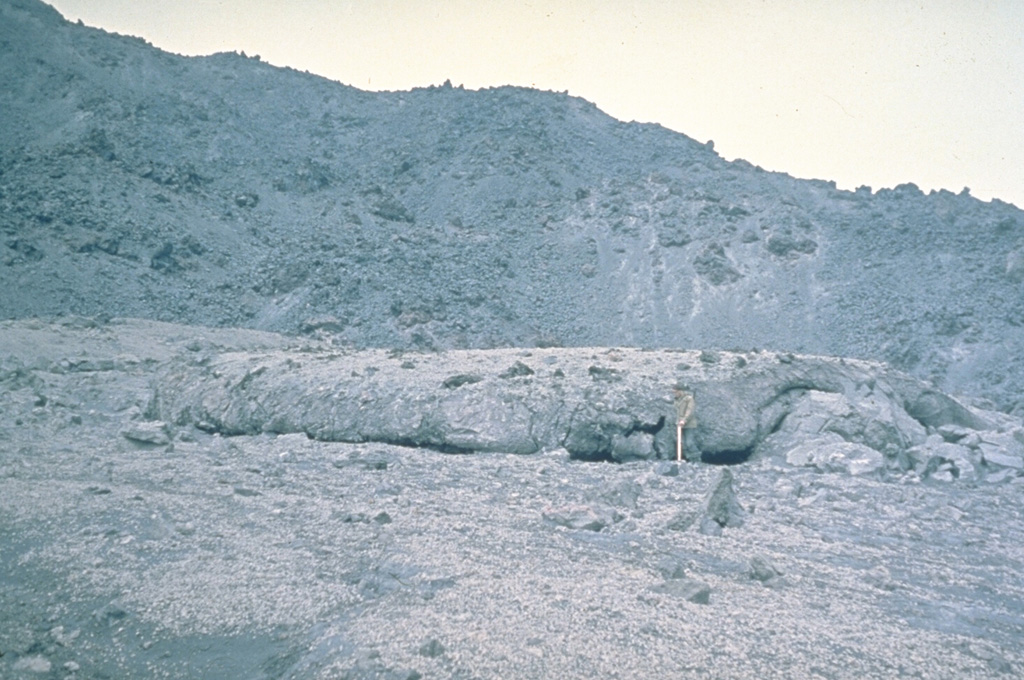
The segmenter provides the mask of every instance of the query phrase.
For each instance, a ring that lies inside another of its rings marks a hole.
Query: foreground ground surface
[[[709,493],[722,481],[724,467],[648,460],[618,464],[575,461],[557,447],[529,455],[494,453],[455,455],[378,443],[320,443],[302,434],[223,436],[185,426],[152,432],[139,425],[152,397],[151,380],[165,362],[197,345],[277,352],[290,343],[279,336],[135,322],[119,327],[72,319],[61,324],[23,322],[3,328],[0,444],[0,677],[454,678],[584,677],[1009,677],[1021,672],[1024,634],[1022,479],[1015,472],[947,482],[907,475],[854,476],[791,466],[770,457],[730,468],[736,500],[724,527],[708,531]]]

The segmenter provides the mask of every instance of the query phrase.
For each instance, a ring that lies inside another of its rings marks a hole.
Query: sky
[[[365,90],[402,90],[450,82],[473,89],[509,84],[570,93],[588,100],[619,120],[657,123],[701,141],[713,140],[718,154],[803,178],[833,180],[844,190],[867,185],[876,190],[911,181],[923,189],[969,190],[983,201],[998,198],[1024,208],[1024,0],[561,0],[51,0],[64,17],[114,32],[142,37],[161,49],[188,56],[240,50],[274,64],[312,72]]]

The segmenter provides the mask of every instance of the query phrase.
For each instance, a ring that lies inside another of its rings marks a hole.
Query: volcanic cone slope
[[[159,51],[142,41],[69,23],[35,0],[3,0],[0,4],[0,110],[0,317],[107,314],[298,333],[328,332],[357,347],[480,348],[499,346],[620,346],[775,350],[882,360],[952,392],[990,398],[1002,410],[1018,409],[1024,381],[1021,297],[1024,275],[1024,217],[1015,206],[942,191],[925,195],[910,183],[886,191],[841,191],[828,181],[798,179],[718,156],[711,146],[657,126],[616,121],[582,99],[510,86],[472,92],[448,86],[374,94],[233,53],[190,59]]]

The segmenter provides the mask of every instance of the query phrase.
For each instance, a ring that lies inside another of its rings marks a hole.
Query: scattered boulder
[[[1015,434],[1000,432],[979,432],[980,440],[977,446],[986,465],[1004,467],[1016,469],[1024,469],[1024,446]]]
[[[713,286],[720,286],[737,282],[743,275],[733,266],[726,254],[724,249],[720,244],[711,242],[704,249],[693,261],[693,266],[696,273]]]
[[[520,361],[516,361],[513,365],[503,372],[499,374],[499,378],[506,379],[531,376],[535,374],[534,370]]]
[[[657,236],[659,245],[666,248],[680,248],[686,246],[693,240],[693,236],[684,224],[670,221],[664,221],[658,224]]]
[[[455,389],[464,385],[477,383],[483,380],[482,376],[474,374],[459,374],[448,377],[443,381],[442,386],[447,389]]]
[[[818,244],[813,239],[807,238],[796,237],[789,233],[772,234],[766,241],[766,248],[772,254],[781,257],[794,259],[802,255],[809,255],[814,254],[817,250]]]
[[[992,427],[991,422],[979,416],[952,397],[934,390],[927,390],[922,392],[905,405],[907,413],[924,425],[930,427],[938,428],[944,425],[955,425],[977,430],[986,430]]]
[[[777,569],[773,563],[763,556],[756,556],[750,559],[748,567],[748,574],[751,579],[762,583],[768,585],[776,583],[781,576],[781,572]]]
[[[967,428],[957,425],[952,425],[948,424],[939,426],[935,431],[946,441],[952,443],[960,442],[969,436],[972,431]]]
[[[379,454],[372,454],[364,456],[356,456],[337,459],[332,462],[332,466],[339,469],[343,469],[352,467],[370,471],[386,471],[389,466],[389,461],[387,457]]]
[[[711,589],[709,585],[698,580],[686,577],[682,578],[669,580],[661,584],[651,587],[652,592],[664,594],[683,599],[696,604],[710,604]]]
[[[988,465],[993,466],[998,466],[1016,469],[1024,469],[1024,458],[1017,456],[1004,453],[997,450],[989,450],[982,453],[983,461]]]
[[[170,273],[176,272],[182,269],[183,267],[178,257],[175,257],[174,252],[175,251],[173,243],[165,242],[162,246],[152,253],[150,259],[150,267],[155,270]]]
[[[588,421],[574,426],[570,430],[564,442],[564,446],[572,458],[584,460],[605,460],[610,459],[611,449],[611,436],[607,434],[604,427],[599,423]]]
[[[375,215],[389,221],[396,222],[415,223],[415,216],[408,208],[393,197],[381,197],[371,212]]]
[[[686,578],[691,566],[678,556],[668,556],[660,560],[657,566],[658,571],[665,580],[682,579]]]
[[[122,436],[131,441],[142,444],[161,445],[165,445],[170,443],[172,438],[170,426],[167,423],[158,421],[138,421],[130,424],[121,432]]]
[[[655,457],[657,451],[653,431],[661,429],[658,425],[645,426],[627,412],[628,402],[624,403],[622,408],[616,408],[614,404],[602,402],[597,404],[587,402],[573,415],[568,433],[564,441],[564,446],[569,452],[571,457],[582,460],[612,460],[620,462],[631,460],[646,460]]]
[[[595,365],[591,365],[588,369],[588,373],[594,381],[615,382],[621,381],[623,376],[619,370]]]
[[[122,606],[119,601],[115,600],[104,605],[93,612],[92,617],[96,623],[106,626],[112,626],[117,623],[128,617],[128,613]]]
[[[631,460],[646,460],[652,458],[655,453],[655,445],[653,435],[640,431],[633,430],[626,434],[616,433],[611,436],[611,458],[619,463]]]
[[[639,498],[642,492],[642,487],[636,480],[624,480],[605,489],[600,495],[601,499],[613,506],[623,507],[631,509],[635,509]]]
[[[75,640],[81,635],[81,629],[77,628],[69,632],[63,626],[59,625],[53,628],[49,631],[49,635],[53,642],[62,647],[70,647]]]
[[[622,520],[623,516],[617,511],[609,507],[597,505],[589,505],[585,506],[571,506],[544,510],[543,519],[551,524],[575,530],[584,530],[597,532]]]
[[[758,408],[753,408],[747,399],[753,396],[746,394],[744,387],[733,381],[705,385],[699,390],[694,389],[696,401],[696,442],[701,461],[713,463],[734,463],[741,462],[750,456],[759,436]],[[695,459],[697,452],[686,452],[687,460]]]
[[[719,352],[711,350],[702,350],[699,355],[699,360],[705,364],[718,364],[721,360],[721,355]]]
[[[346,323],[334,316],[327,315],[327,316],[312,317],[302,322],[299,328],[300,333],[305,334],[311,334],[320,331],[330,333],[340,333],[345,330]]]
[[[698,514],[685,510],[681,510],[666,524],[666,529],[673,531],[687,531],[695,523],[698,518]]]
[[[1009,479],[1013,479],[1018,475],[1017,471],[1009,468],[1004,468],[986,475],[985,482],[989,484],[996,484],[1001,483]]]
[[[429,658],[436,658],[442,656],[445,652],[444,646],[436,639],[432,638],[425,642],[419,647],[418,652],[419,655]]]
[[[259,195],[253,192],[243,192],[236,195],[234,199],[236,206],[243,208],[253,208],[257,206],[259,202]]]
[[[952,479],[971,480],[977,479],[977,471],[975,465],[976,455],[972,455],[971,450],[964,446],[948,442],[939,434],[928,436],[926,443],[910,448],[907,453],[914,464],[915,471],[922,476],[931,477],[938,473],[947,472]],[[947,476],[940,473],[936,479],[942,480]]]
[[[705,504],[705,513],[701,519],[699,528],[701,533],[707,535],[721,535],[722,529],[726,527],[736,528],[742,526],[744,519],[745,512],[736,497],[733,485],[733,474],[728,468],[724,468],[720,473],[717,481],[707,496]]]
[[[669,461],[659,461],[654,468],[654,472],[656,475],[668,477],[677,477],[679,474],[679,467],[678,463]]]
[[[790,465],[801,467],[814,467],[822,471],[843,472],[854,476],[872,474],[885,467],[885,459],[878,451],[862,444],[847,442],[834,436],[830,438],[822,437],[796,445],[786,453],[786,462]]]

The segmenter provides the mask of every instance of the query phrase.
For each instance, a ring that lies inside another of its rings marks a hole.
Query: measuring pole
[[[683,425],[681,421],[677,421],[677,461],[680,462],[682,461],[682,448],[683,429]]]

